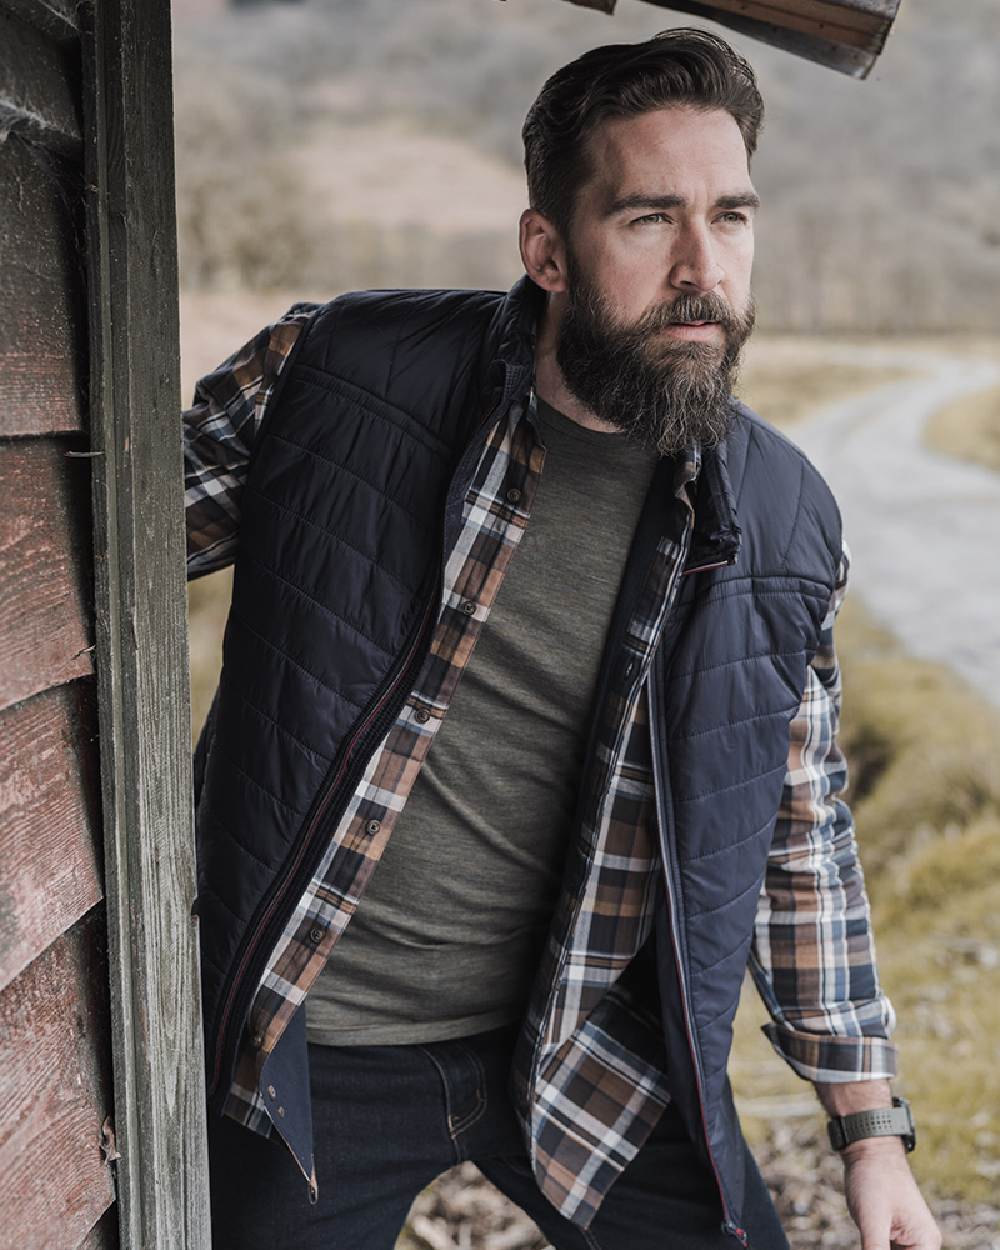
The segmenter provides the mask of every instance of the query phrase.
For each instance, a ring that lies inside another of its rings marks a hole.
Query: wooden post
[[[96,644],[104,830],[119,1213],[121,1247],[207,1250],[210,1245],[203,1057],[196,920],[190,914],[195,893],[189,677],[186,642],[185,558],[172,127],[171,42],[169,0],[83,0],[82,13],[95,584]]]

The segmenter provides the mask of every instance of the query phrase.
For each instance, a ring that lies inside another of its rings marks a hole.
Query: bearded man
[[[452,1164],[468,1159],[529,1215],[556,1250],[788,1249],[771,1197],[740,1130],[727,1073],[733,1019],[747,968],[771,1016],[763,1032],[799,1076],[814,1082],[844,1157],[848,1202],[868,1250],[941,1245],[905,1159],[914,1139],[905,1101],[892,1096],[894,1010],[881,988],[838,741],[839,671],[832,635],[850,561],[833,495],[800,450],[731,394],[741,347],[754,325],[750,280],[758,197],[748,174],[763,110],[752,70],[722,39],[683,27],[639,44],[595,48],[545,82],[523,128],[530,205],[519,222],[524,274],[510,291],[356,291],[324,304],[298,304],[200,382],[184,419],[190,578],[236,562],[219,687],[195,754],[198,866],[214,1244],[218,1249],[391,1250],[416,1194]]]

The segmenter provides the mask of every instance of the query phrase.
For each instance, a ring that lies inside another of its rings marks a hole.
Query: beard
[[[574,257],[568,256],[568,304],[559,328],[556,359],[568,390],[600,418],[612,424],[640,445],[667,456],[693,444],[710,448],[722,441],[739,418],[731,402],[742,348],[753,329],[756,309],[751,296],[743,313],[737,313],[722,296],[682,294],[669,303],[654,306],[632,322],[622,322],[614,315],[607,301],[582,272]],[[718,321],[722,332],[722,343],[673,338],[663,333],[665,326],[690,321]]]

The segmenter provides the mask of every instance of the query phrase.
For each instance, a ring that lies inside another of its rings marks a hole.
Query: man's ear
[[[567,291],[566,259],[565,246],[559,231],[549,218],[536,209],[529,208],[522,212],[519,222],[519,244],[521,257],[526,273],[538,286],[551,293]]]

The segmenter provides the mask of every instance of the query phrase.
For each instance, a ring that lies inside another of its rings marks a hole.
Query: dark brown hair
[[[631,116],[676,104],[728,111],[739,126],[750,163],[765,110],[752,67],[728,43],[711,33],[687,26],[663,31],[642,43],[597,46],[555,72],[544,84],[527,115],[522,133],[530,205],[546,215],[565,235],[570,225],[576,193],[591,173],[586,158],[586,139],[607,118]]]

